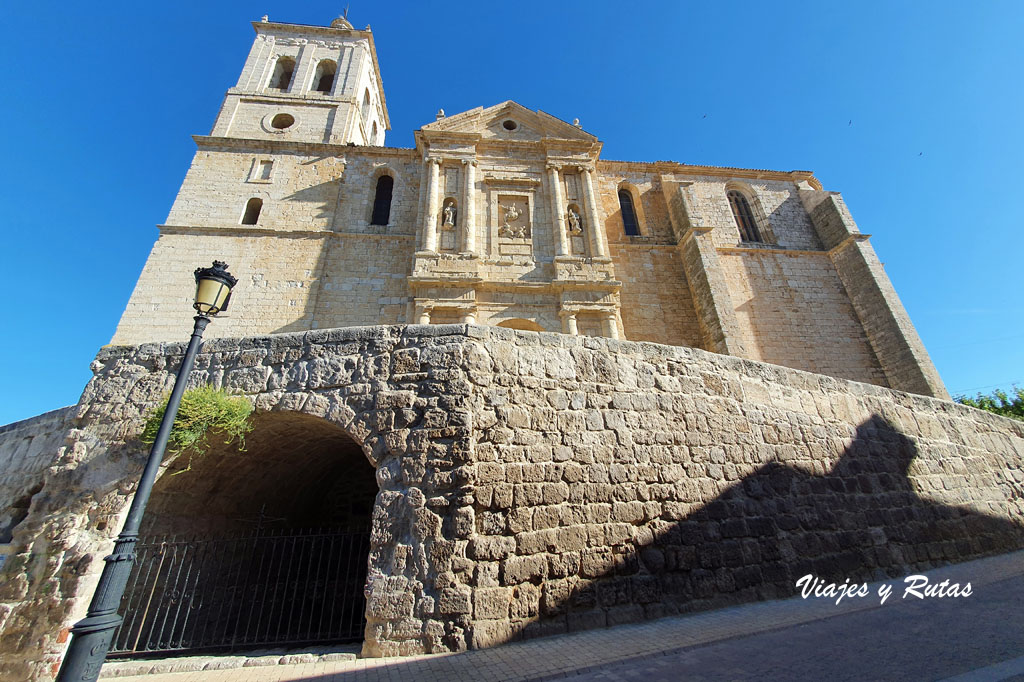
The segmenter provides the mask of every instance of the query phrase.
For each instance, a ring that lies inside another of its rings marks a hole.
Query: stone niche
[[[344,434],[348,454],[365,458],[377,486],[367,562],[364,656],[405,655],[497,645],[507,641],[794,594],[796,579],[810,572],[828,581],[877,579],[1024,546],[1024,424],[949,402],[687,348],[470,325],[427,325],[336,329],[244,339],[211,339],[198,357],[194,379],[246,392],[261,412],[274,414],[276,440],[249,445],[273,462],[292,423],[304,433]],[[41,678],[62,653],[61,630],[81,617],[145,456],[134,439],[145,413],[165,392],[184,345],[104,348],[61,448],[54,453],[0,575],[2,679]],[[174,495],[158,502],[165,515],[174,512]],[[241,469],[232,485],[248,485]]]
[[[540,178],[522,170],[515,172],[509,171],[502,173],[485,175],[484,181],[486,186],[488,238],[487,252],[492,258],[507,259],[522,262],[532,262],[535,256],[534,235],[536,230],[537,192],[540,185]]]

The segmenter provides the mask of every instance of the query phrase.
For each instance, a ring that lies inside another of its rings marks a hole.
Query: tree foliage
[[[979,393],[974,399],[962,395],[955,398],[957,402],[1008,417],[1024,420],[1024,388],[1014,386],[1012,390],[1013,396],[1004,391],[998,389],[987,395]]]
[[[168,440],[168,451],[175,455],[188,451],[188,465],[183,471],[190,470],[193,456],[205,454],[209,447],[207,438],[212,432],[224,438],[225,445],[237,440],[239,450],[244,450],[244,438],[252,429],[251,416],[253,409],[251,402],[243,395],[231,395],[226,390],[204,385],[185,391]],[[149,413],[140,440],[151,445],[155,440],[169,400],[169,393],[160,404]]]

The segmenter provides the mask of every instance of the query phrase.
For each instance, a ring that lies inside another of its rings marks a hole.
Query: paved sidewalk
[[[462,653],[386,659],[325,660],[297,665],[282,665],[117,677],[124,682],[276,682],[303,680],[314,682],[372,682],[422,680],[503,682],[568,678],[583,680],[678,679],[682,676],[710,679],[754,678],[765,673],[739,668],[735,661],[793,648],[806,659],[819,659],[844,650],[835,642],[853,635],[885,633],[890,623],[902,622],[909,633],[925,635],[924,624],[944,633],[965,650],[958,669],[948,674],[966,673],[962,679],[1005,679],[1024,670],[1024,650],[1016,650],[1016,643],[1004,644],[1002,649],[978,650],[971,634],[972,623],[958,621],[958,609],[983,598],[994,604],[1002,594],[1024,594],[1024,551],[928,571],[929,585],[945,581],[972,584],[972,597],[916,600],[912,597],[902,600],[903,579],[885,581],[893,586],[892,594],[883,606],[877,596],[880,583],[872,584],[868,597],[845,599],[837,606],[834,599],[792,599],[759,603],[617,627],[518,642],[490,649]],[[800,670],[783,660],[773,662],[769,677],[801,679]],[[997,625],[1015,632],[1024,631],[1024,604],[1012,604],[1004,618],[1020,614],[1022,622]],[[845,677],[860,677],[840,655],[835,664],[844,666]],[[830,637],[831,649],[822,651],[814,637]],[[877,652],[878,660],[894,655],[893,646]],[[900,651],[908,661],[924,652]],[[798,647],[786,646],[795,636],[799,639]],[[793,627],[817,621],[815,627]],[[971,619],[984,619],[975,612]]]

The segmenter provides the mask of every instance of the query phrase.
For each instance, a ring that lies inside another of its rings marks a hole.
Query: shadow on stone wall
[[[512,589],[512,613],[526,619],[517,625],[475,618],[470,628],[470,647],[496,646],[507,641],[625,623],[758,600],[788,597],[796,593],[795,581],[808,572],[829,582],[881,580],[949,563],[1024,547],[1024,526],[993,516],[927,500],[918,493],[908,471],[917,455],[914,443],[877,415],[858,426],[855,438],[832,470],[820,477],[775,462],[765,465],[695,511],[672,523],[659,519],[635,525],[633,538],[607,548],[591,548],[570,559],[573,553],[563,554],[565,569],[560,576],[550,571]],[[429,661],[396,662],[387,668],[414,677],[431,666]],[[963,489],[964,479],[956,475],[934,474],[956,482],[954,488]],[[350,679],[361,672],[333,672],[331,679]],[[325,679],[316,675],[302,679]]]
[[[512,639],[600,627],[765,599],[785,598],[796,593],[795,581],[808,572],[829,582],[863,582],[900,576],[914,571],[1024,547],[1024,525],[960,507],[934,503],[918,494],[908,472],[917,452],[914,443],[877,415],[858,426],[854,440],[831,471],[820,477],[777,463],[767,464],[726,490],[720,496],[672,524],[657,520],[634,527],[633,540],[581,552],[578,561],[569,561],[563,578],[551,575],[514,588],[513,611],[518,600],[530,611],[524,592],[539,595],[533,622],[506,632],[475,622],[470,646],[488,646]],[[953,487],[965,492],[962,476],[936,473],[933,480],[954,481]]]

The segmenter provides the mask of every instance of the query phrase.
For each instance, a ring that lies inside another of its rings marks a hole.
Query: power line
[[[1024,338],[1024,333],[1010,336],[995,338],[985,338],[974,341],[960,343],[935,346],[929,347],[933,350],[938,350],[988,344],[995,342]]]
[[[949,392],[952,394],[965,394],[970,391],[975,391],[1007,385],[1014,385],[1024,383],[1024,379],[1019,379],[982,386],[978,386],[970,388],[960,389]]]

